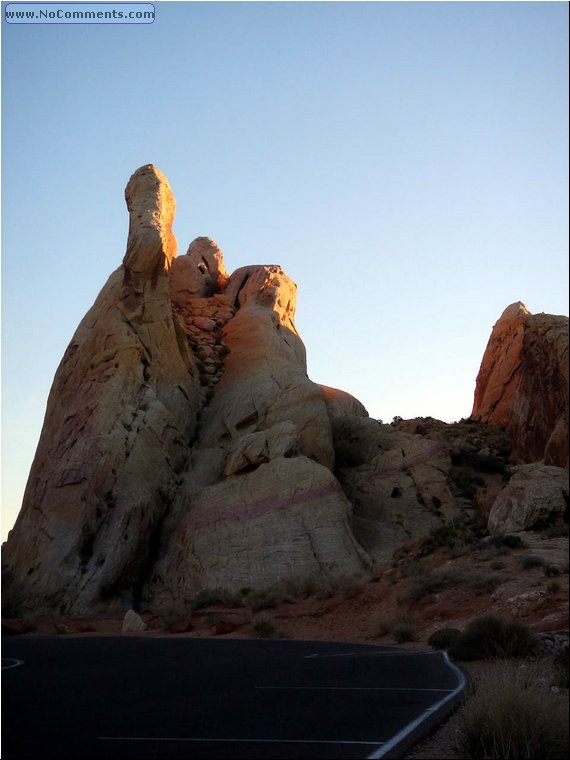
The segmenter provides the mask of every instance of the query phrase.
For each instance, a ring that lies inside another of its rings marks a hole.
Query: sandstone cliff
[[[522,303],[518,302],[507,307],[493,328],[477,378],[472,416],[506,431],[511,436],[514,457],[523,463],[543,460],[546,465],[568,466],[568,317],[545,314],[531,314]]]
[[[349,524],[351,506],[333,474],[334,449],[325,391],[307,378],[305,350],[294,325],[296,286],[278,265],[245,267],[228,276],[220,249],[209,238],[197,238],[184,256],[176,258],[176,243],[171,230],[175,204],[168,182],[159,170],[148,164],[133,174],[125,191],[130,221],[126,255],[77,329],[57,371],[21,512],[3,551],[4,599],[11,605],[82,611],[126,603],[133,585],[164,599],[192,594],[206,585],[257,586],[288,574],[318,572],[355,572],[371,564],[368,556],[353,537]]]
[[[166,609],[189,602],[201,589],[219,586],[232,590],[264,587],[294,576],[357,574],[390,561],[396,552],[447,525],[463,526],[483,512],[497,531],[507,524],[517,531],[559,518],[568,493],[567,474],[554,467],[518,473],[509,490],[509,438],[502,430],[518,419],[514,445],[559,462],[562,449],[562,425],[564,356],[559,322],[533,318],[512,307],[491,340],[479,378],[475,404],[482,418],[498,414],[494,427],[473,419],[450,425],[428,418],[385,425],[370,418],[362,404],[348,393],[312,382],[307,375],[305,349],[295,326],[296,286],[278,264],[246,266],[229,275],[220,248],[208,237],[198,237],[179,258],[171,229],[176,204],[167,180],[157,168],[148,164],[134,173],[125,189],[130,222],[125,256],[78,327],[56,373],[21,511],[3,551],[3,602],[11,614],[29,609],[76,613],[129,608],[133,591],[150,607]],[[532,511],[521,510],[522,493],[532,494]],[[548,371],[533,379],[542,360]],[[541,344],[553,347],[546,360]],[[557,486],[542,488],[551,475]],[[523,420],[532,420],[532,436]]]

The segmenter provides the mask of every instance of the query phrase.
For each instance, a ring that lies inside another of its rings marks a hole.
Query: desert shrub
[[[399,578],[405,578],[416,577],[422,574],[424,570],[422,563],[418,560],[411,560],[402,565],[399,569]]]
[[[364,582],[361,577],[344,575],[335,576],[315,573],[311,574],[287,577],[268,587],[248,592],[243,599],[244,603],[255,612],[275,607],[285,603],[292,603],[312,597],[318,600],[328,599],[338,593],[343,595],[347,599],[353,598],[363,590]]]
[[[566,522],[562,522],[547,527],[545,533],[549,538],[560,537],[569,537],[569,524]]]
[[[466,449],[463,449],[452,452],[451,457],[453,465],[491,474],[496,473],[500,473],[506,477],[508,474],[506,467],[505,457],[493,453],[485,454],[464,450]]]
[[[258,617],[253,622],[253,627],[258,637],[263,638],[269,638],[275,635],[277,629],[274,622],[270,618],[264,617]]]
[[[167,629],[174,625],[178,623],[185,622],[190,620],[191,612],[187,609],[179,608],[170,610],[164,614],[163,619],[163,627]]]
[[[448,627],[437,630],[432,633],[428,639],[428,644],[434,649],[441,649],[448,650],[458,639],[462,633],[460,629]]]
[[[526,545],[520,536],[515,534],[510,534],[498,533],[492,535],[485,539],[484,544],[492,546],[496,548],[503,547],[511,549],[524,548]]]
[[[394,615],[381,615],[373,622],[372,635],[382,637],[390,633],[398,643],[415,640],[418,638],[422,623],[420,617],[413,613],[409,612],[401,612]]]
[[[561,585],[560,584],[557,580],[553,580],[548,583],[546,587],[546,592],[549,594],[555,594],[559,593],[561,589]]]
[[[466,572],[464,580],[465,585],[474,591],[477,595],[488,594],[492,593],[502,581],[501,577],[495,574],[489,574],[474,571],[470,572]]]
[[[276,586],[282,590],[284,596],[294,601],[302,600],[323,591],[323,586],[326,584],[322,578],[314,573],[302,576],[291,576],[279,582]]]
[[[475,571],[462,570],[457,568],[443,569],[437,569],[420,576],[403,595],[401,601],[408,603],[415,603],[432,594],[462,585],[478,594],[485,594],[492,593],[503,580],[499,575],[482,573]]]
[[[406,641],[416,641],[419,637],[421,625],[421,621],[418,616],[412,612],[408,612],[399,616],[398,620],[395,621],[392,627],[392,635],[398,644],[402,644]]]
[[[236,607],[240,607],[244,605],[240,594],[221,587],[214,588],[204,588],[196,595],[192,603],[192,608],[196,610],[211,606]]]
[[[457,754],[459,758],[494,758],[506,760],[556,758],[568,757],[568,734],[567,699],[539,688],[536,678],[531,678],[509,663],[504,663],[498,672],[494,671],[485,674],[472,687],[464,706],[457,744]]]
[[[489,657],[494,658],[522,657],[528,655],[532,650],[536,642],[536,638],[530,629],[522,621],[494,613],[486,613],[472,619],[467,625],[464,631],[454,644],[450,647],[449,652],[454,659],[461,660],[475,660]]]
[[[544,572],[547,577],[556,577],[560,575],[560,570],[557,566],[553,565],[548,565],[544,568]]]
[[[545,566],[544,560],[542,557],[535,555],[525,555],[521,560],[521,567],[525,570],[532,569]]]
[[[283,603],[293,601],[292,597],[288,597],[284,594],[282,589],[270,587],[269,588],[256,590],[248,595],[245,600],[246,605],[254,612],[258,612],[267,609],[275,608]]]
[[[337,580],[338,591],[341,593],[344,599],[350,599],[354,598],[360,594],[364,588],[364,584],[362,579],[355,576],[343,576]]]
[[[223,619],[224,614],[220,612],[209,612],[204,618],[204,622],[207,627],[211,627],[216,625],[219,621]]]
[[[450,526],[443,526],[443,527],[431,530],[429,536],[422,540],[419,551],[420,557],[425,557],[432,553],[439,548],[454,548],[457,542],[461,537],[459,531]]]
[[[554,656],[553,661],[556,677],[557,684],[560,688],[569,689],[569,646],[567,645]]]

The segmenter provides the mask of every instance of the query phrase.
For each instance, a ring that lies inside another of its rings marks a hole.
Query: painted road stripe
[[[25,661],[21,660],[12,658],[2,658],[2,670],[17,667],[23,665]]]
[[[354,745],[372,745],[377,746],[383,743],[379,741],[339,740],[336,741],[330,740],[294,739],[268,739],[246,738],[233,738],[229,739],[196,737],[104,737],[97,737],[100,741],[165,742],[191,742],[214,743],[270,743],[289,744],[293,743],[298,744],[331,744]]]
[[[426,688],[404,687],[343,687],[333,686],[329,687],[313,686],[258,686],[254,688],[261,689],[294,690],[340,690],[357,691],[361,690],[366,691],[379,691],[432,692],[443,692],[448,693],[455,690],[449,689]]]
[[[367,760],[379,760],[400,743],[434,713],[455,697],[459,695],[464,688],[466,683],[465,678],[461,670],[450,661],[447,652],[441,652],[446,663],[450,669],[454,671],[458,679],[458,686],[444,698],[432,706],[428,708],[416,719],[410,723],[390,740],[386,742],[375,752],[368,756]]]

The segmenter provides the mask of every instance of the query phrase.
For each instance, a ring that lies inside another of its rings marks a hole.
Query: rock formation
[[[512,468],[513,474],[507,485],[499,492],[494,501],[488,519],[488,527],[491,532],[519,532],[525,530],[568,521],[568,502],[569,482],[568,471],[562,468],[534,463]]]
[[[307,378],[305,350],[293,323],[297,288],[278,265],[245,267],[228,276],[219,247],[208,238],[197,238],[179,259],[171,229],[175,206],[168,182],[159,170],[148,164],[133,174],[125,191],[130,220],[126,255],[77,329],[57,371],[21,511],[3,552],[4,588],[8,605],[58,608],[64,611],[82,611],[128,603],[133,585],[166,600],[191,595],[204,586],[258,586],[284,576],[309,572],[355,572],[370,564],[370,559],[354,538],[349,526],[351,506],[334,476],[333,438],[324,390]]]
[[[507,307],[493,328],[477,378],[472,416],[508,432],[513,443],[513,456],[522,463],[543,460],[546,465],[568,466],[568,416],[569,412],[568,393],[568,317],[545,314],[531,314],[522,303],[518,302]]]
[[[295,327],[296,285],[277,264],[248,266],[228,274],[219,247],[208,237],[198,237],[179,258],[171,228],[176,204],[166,178],[153,165],[136,170],[125,189],[130,221],[126,255],[78,327],[56,373],[21,512],[3,550],[3,601],[10,614],[45,608],[63,614],[127,608],[142,597],[146,606],[166,609],[186,604],[202,589],[220,586],[233,591],[267,586],[292,576],[354,574],[391,560],[394,551],[447,524],[472,518],[478,505],[501,526],[513,518],[521,530],[535,519],[514,517],[508,506],[523,474],[507,493],[509,442],[501,426],[513,435],[517,451],[559,460],[563,453],[564,359],[561,318],[532,317],[520,306],[509,308],[494,331],[479,376],[475,406],[480,417],[495,420],[496,429],[473,419],[450,425],[428,418],[385,425],[371,419],[362,404],[348,393],[312,382],[307,375],[305,349]],[[541,519],[561,509],[555,498],[536,507]],[[543,360],[548,371],[536,372]]]

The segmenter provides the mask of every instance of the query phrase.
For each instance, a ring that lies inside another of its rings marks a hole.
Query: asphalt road
[[[463,675],[438,652],[418,653],[387,647],[318,642],[232,640],[216,638],[62,637],[2,637],[2,760],[104,760],[160,758],[327,758],[399,757],[405,748],[460,698]]]

